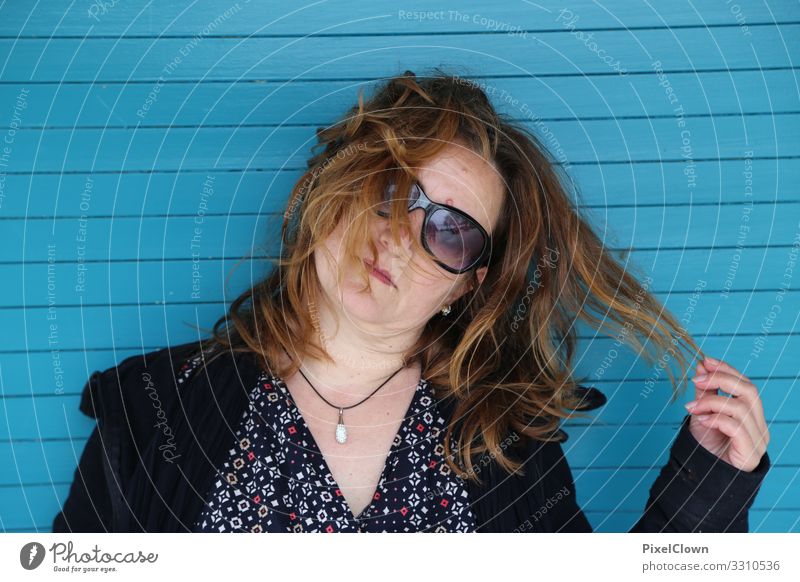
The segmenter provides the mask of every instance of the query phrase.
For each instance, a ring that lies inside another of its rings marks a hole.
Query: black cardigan
[[[194,342],[130,357],[116,366],[91,375],[82,392],[80,411],[98,421],[85,447],[65,504],[53,521],[53,532],[189,532],[204,504],[203,494],[208,490],[248,402],[248,393],[261,373],[253,354],[224,353],[182,385],[174,380],[181,365],[198,346]],[[748,532],[748,511],[771,463],[766,452],[753,472],[740,471],[700,446],[689,431],[687,415],[671,448],[669,459],[652,485],[646,508],[631,532]],[[591,532],[591,526],[576,501],[573,478],[559,442],[546,443],[522,437],[519,459],[525,460],[524,476],[510,475],[500,468],[488,453],[472,466],[483,482],[482,486],[468,480],[469,493],[479,532]],[[446,400],[438,402],[447,419],[453,408]]]

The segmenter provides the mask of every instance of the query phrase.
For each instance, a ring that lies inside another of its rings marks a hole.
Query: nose
[[[387,250],[391,256],[399,258],[409,258],[412,251],[411,233],[408,228],[403,225],[399,225],[400,233],[400,246],[396,245],[392,237],[391,228],[391,220],[388,218],[378,218],[379,222],[378,231],[378,240],[381,246]],[[413,211],[408,217],[413,229],[415,223]]]

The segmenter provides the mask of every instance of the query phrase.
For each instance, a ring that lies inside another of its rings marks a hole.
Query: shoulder
[[[525,437],[522,441],[520,447],[522,451],[530,457],[537,455],[545,456],[551,459],[560,459],[564,455],[562,445],[569,439],[569,435],[563,428],[559,427],[550,436],[550,440],[542,440]],[[606,396],[597,388],[580,385],[574,389],[579,397],[579,405],[573,410],[588,411],[598,409],[607,402]],[[533,418],[529,424],[533,425],[537,424],[537,418]]]
[[[200,342],[190,342],[143,353],[124,359],[116,365],[91,375],[82,392],[80,410],[85,414],[96,419],[103,434],[113,442],[125,447],[135,442],[137,450],[147,447],[165,422],[175,434],[188,424],[190,432],[202,428],[213,429],[209,424],[223,418],[233,422],[246,405],[250,388],[255,384],[260,373],[258,362],[252,352],[235,352],[218,348],[219,352],[204,348]],[[204,369],[197,369],[182,382],[181,368],[193,356],[199,355],[203,351]]]
[[[524,474],[522,478],[530,487],[538,487],[541,493],[550,493],[558,491],[574,492],[575,487],[573,475],[563,445],[569,440],[569,435],[561,425],[542,439],[532,437],[528,435],[522,435],[514,449],[523,465]],[[607,402],[605,395],[595,387],[577,386],[576,390],[580,401],[575,410],[586,411],[598,409]],[[528,424],[535,425],[538,419],[534,419]]]
[[[134,355],[105,370],[94,372],[87,381],[81,396],[80,409],[83,413],[102,422],[127,425],[130,430],[141,429],[147,434],[152,433],[152,422],[143,420],[152,418],[153,408],[165,411],[176,404],[184,404],[184,395],[191,396],[195,408],[239,405],[245,392],[235,386],[252,386],[262,370],[254,352],[225,350],[216,345],[209,347],[199,340]],[[201,355],[205,365],[202,371],[197,370],[184,380],[180,373],[182,368],[192,357]],[[151,425],[142,425],[146,421]]]
[[[172,377],[183,361],[199,350],[199,342],[191,342],[133,355],[106,369],[94,371],[84,386],[81,397],[80,410],[88,416],[101,420],[118,410],[116,405],[135,404],[139,395],[147,397],[146,390],[147,385],[166,385],[165,380]]]

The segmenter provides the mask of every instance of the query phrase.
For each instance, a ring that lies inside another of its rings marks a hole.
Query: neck
[[[416,342],[419,332],[405,330],[401,333],[389,334],[384,330],[379,331],[354,327],[347,317],[337,318],[327,307],[317,306],[314,319],[319,342],[333,359],[333,363],[308,356],[304,357],[300,366],[303,373],[318,391],[333,402],[351,403],[367,396],[391,376],[390,380],[377,393],[387,396],[393,393],[405,392],[420,381],[421,365],[417,362],[410,362],[404,367],[403,355]],[[290,348],[286,348],[293,358],[297,357]],[[296,375],[305,383],[301,375]]]

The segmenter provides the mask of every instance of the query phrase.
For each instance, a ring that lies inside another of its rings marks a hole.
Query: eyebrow
[[[450,204],[443,203],[437,202],[437,204],[440,204],[454,208],[459,211],[465,213],[478,223],[482,228],[484,228],[489,235],[492,236],[491,227],[488,229],[483,225],[480,222],[477,218],[467,211]],[[421,179],[415,178],[416,181],[425,193],[428,196],[428,191],[427,187],[423,184]]]
[[[425,194],[430,198],[428,186],[427,188],[420,179],[416,177],[416,180],[421,187]],[[466,212],[466,211],[457,207],[452,204],[448,204],[445,202],[436,202],[435,200],[431,199],[438,204],[449,206],[458,210],[462,212]],[[447,199],[452,200],[452,197]]]

